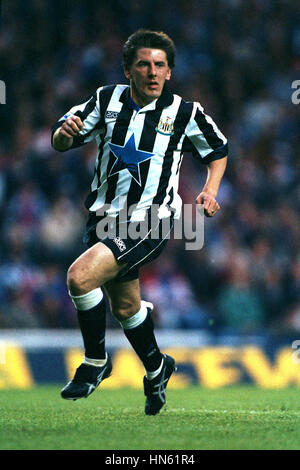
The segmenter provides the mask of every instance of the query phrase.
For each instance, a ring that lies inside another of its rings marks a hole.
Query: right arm
[[[99,132],[99,123],[101,118],[99,100],[100,102],[100,92],[103,88],[99,88],[93,94],[79,104],[74,106],[53,125],[51,132],[51,143],[54,149],[57,151],[63,152],[69,149],[79,147],[93,140]]]

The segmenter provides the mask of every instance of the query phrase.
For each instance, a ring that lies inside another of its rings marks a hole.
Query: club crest
[[[158,124],[156,128],[155,127],[156,132],[160,133],[161,134],[170,136],[174,134],[174,121],[169,117],[164,118],[166,119],[161,119]]]

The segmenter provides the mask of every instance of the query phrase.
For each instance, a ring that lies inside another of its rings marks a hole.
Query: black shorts
[[[119,223],[116,219],[111,219],[111,224],[107,229],[107,235],[103,237],[103,230],[99,235],[99,223],[101,223],[101,218],[91,213],[87,223],[86,232],[84,238],[84,242],[90,247],[100,241],[110,248],[114,255],[117,261],[126,263],[126,265],[118,274],[114,280],[122,282],[138,279],[140,267],[156,259],[161,253],[169,240],[171,231],[174,223],[172,217],[166,219],[158,220],[154,223],[146,226],[139,222],[130,223],[126,222]]]

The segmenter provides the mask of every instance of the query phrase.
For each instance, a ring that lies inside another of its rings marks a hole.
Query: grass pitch
[[[14,390],[0,390],[0,450],[92,450],[96,449],[117,450],[205,450],[275,450],[300,449],[300,391],[296,388],[277,390],[267,390],[244,386],[211,390],[195,387],[179,390],[169,389],[167,395],[167,404],[158,416],[144,416],[144,398],[142,390],[123,389],[97,390],[87,399],[82,399],[75,402],[62,400],[59,394],[61,386],[40,386],[26,391]]]

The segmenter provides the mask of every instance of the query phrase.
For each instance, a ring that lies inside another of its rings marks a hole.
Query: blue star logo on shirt
[[[155,155],[155,154],[148,152],[139,150],[136,148],[135,137],[133,133],[124,146],[120,146],[109,142],[109,146],[116,159],[110,171],[108,176],[111,176],[125,169],[129,172],[137,183],[141,186],[140,168],[140,164]]]

